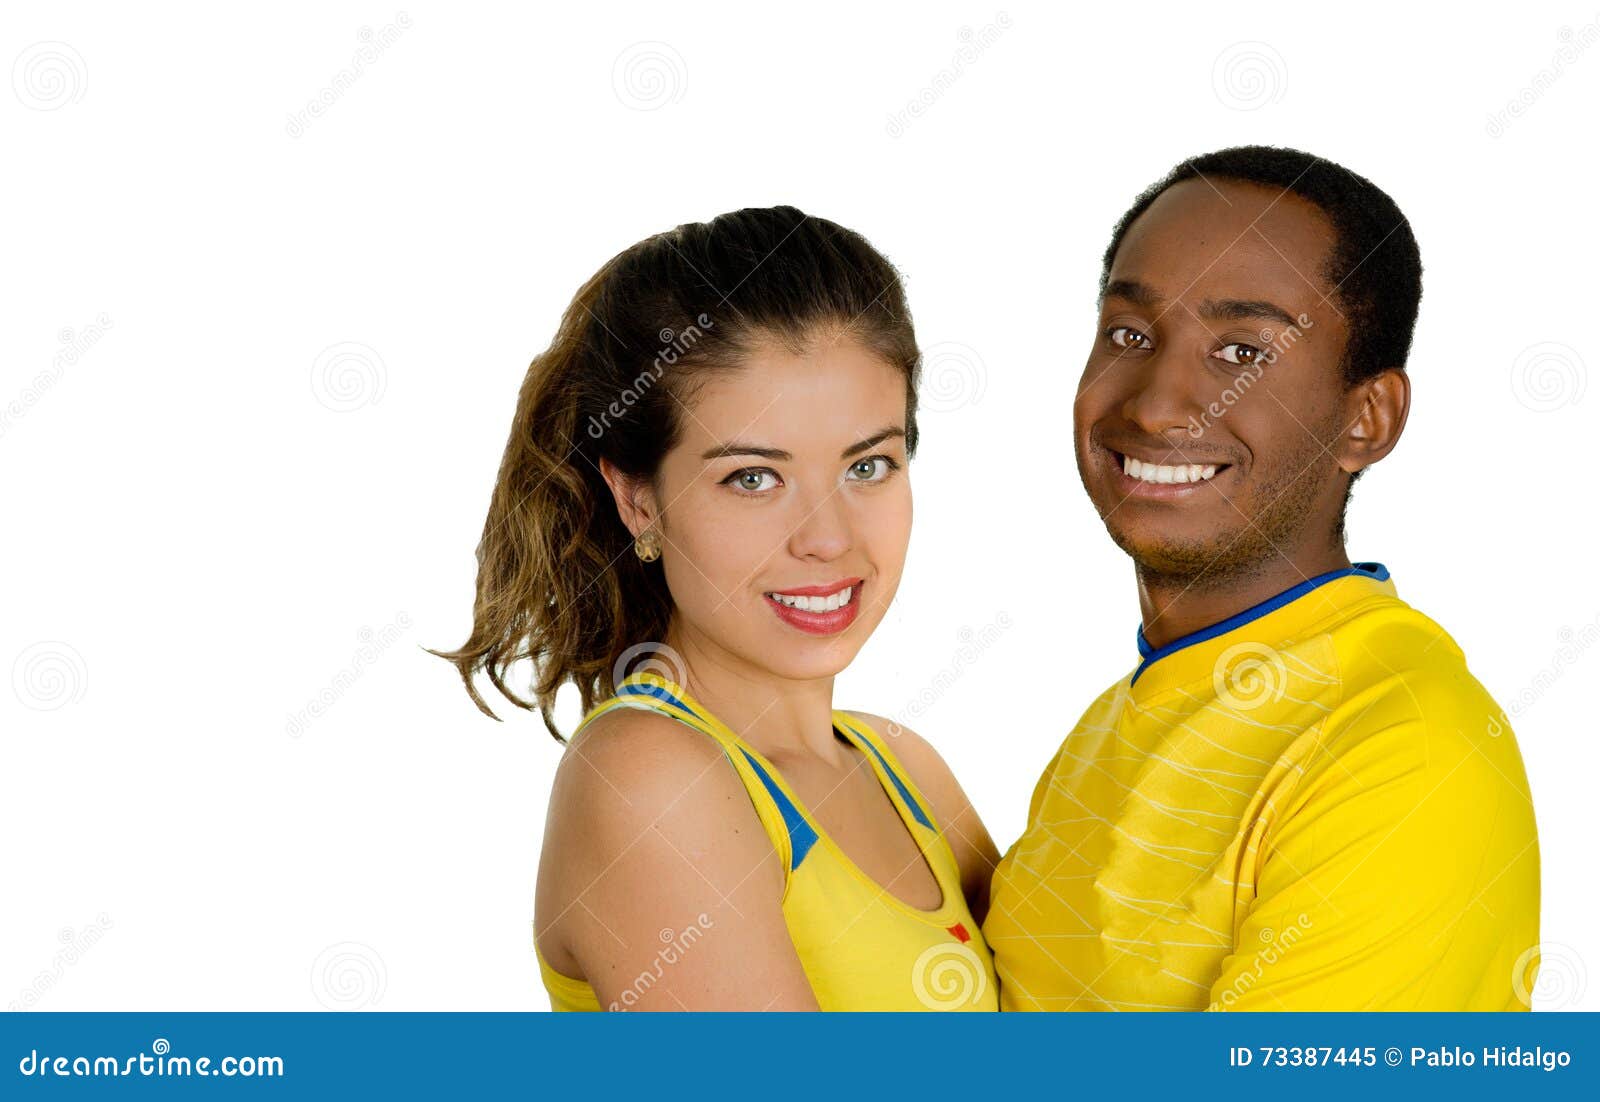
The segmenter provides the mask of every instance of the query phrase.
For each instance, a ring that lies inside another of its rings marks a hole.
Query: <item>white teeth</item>
[[[779,593],[766,594],[783,605],[803,611],[818,612],[833,611],[849,603],[854,593],[854,587],[848,587],[831,595],[823,596],[790,595]]]
[[[1123,456],[1123,472],[1130,477],[1149,483],[1188,483],[1208,480],[1216,475],[1217,465],[1192,464],[1173,466],[1167,466],[1141,461],[1130,456]]]

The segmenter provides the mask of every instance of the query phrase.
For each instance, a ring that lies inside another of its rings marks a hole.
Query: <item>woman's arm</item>
[[[554,783],[539,876],[536,924],[541,952],[556,971],[586,979],[602,1005],[644,1010],[816,1010],[817,1004],[788,933],[781,907],[785,871],[738,776],[715,741],[667,717],[631,709],[617,709],[593,721],[569,745]]]
[[[901,723],[865,713],[852,713],[866,722],[888,742],[932,806],[934,817],[950,844],[960,868],[963,891],[974,918],[981,926],[988,910],[991,876],[1001,857],[981,818],[945,761],[927,741]]]

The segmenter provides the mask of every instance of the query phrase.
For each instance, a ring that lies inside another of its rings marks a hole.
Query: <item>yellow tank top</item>
[[[870,878],[827,836],[775,767],[676,684],[653,674],[639,673],[617,686],[617,695],[593,708],[580,727],[616,707],[646,708],[678,720],[715,739],[738,774],[787,872],[781,904],[787,927],[820,1008],[825,1011],[998,1010],[998,992],[990,951],[965,902],[954,852],[933,821],[927,803],[891,750],[866,724],[842,711],[833,711],[834,728],[863,753],[935,875],[944,899],[936,910],[926,911],[907,905]],[[590,984],[554,971],[539,952],[535,939],[535,953],[554,1011],[597,1011],[602,1009]]]

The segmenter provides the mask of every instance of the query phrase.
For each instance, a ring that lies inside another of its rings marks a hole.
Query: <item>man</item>
[[[1539,868],[1534,818],[1522,761],[1504,718],[1442,628],[1401,601],[1383,565],[1349,562],[1344,547],[1344,511],[1352,482],[1395,447],[1409,411],[1408,354],[1421,291],[1421,264],[1410,225],[1384,192],[1340,166],[1299,151],[1248,146],[1191,158],[1142,195],[1117,226],[1103,262],[1100,324],[1073,410],[1080,477],[1112,538],[1133,560],[1141,612],[1137,667],[1091,705],[1036,785],[1026,832],[997,867],[985,933],[995,953],[1004,1009],[1523,1010],[1537,965]],[[1468,449],[1439,463],[1461,467]]]

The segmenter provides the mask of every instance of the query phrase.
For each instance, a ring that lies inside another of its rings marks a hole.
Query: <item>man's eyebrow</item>
[[[1101,298],[1117,297],[1144,307],[1155,307],[1164,301],[1161,295],[1152,288],[1135,280],[1118,279],[1108,282]]]
[[[780,461],[790,461],[794,457],[788,451],[735,441],[713,447],[702,454],[702,459],[709,460],[734,456],[749,455]],[[865,451],[888,438],[905,436],[905,430],[896,426],[889,426],[846,448],[841,454],[841,458],[847,458]]]
[[[1287,326],[1294,326],[1297,320],[1285,310],[1270,301],[1262,300],[1237,300],[1233,299],[1215,300],[1208,299],[1201,303],[1201,315],[1208,318],[1226,320],[1269,319]]]

